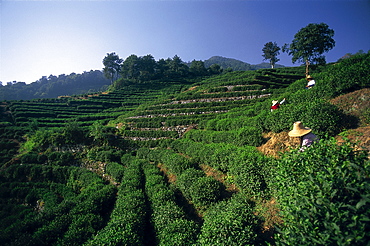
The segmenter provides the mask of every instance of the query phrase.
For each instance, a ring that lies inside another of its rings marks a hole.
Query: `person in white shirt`
[[[315,83],[316,83],[312,76],[310,75],[309,74],[306,78],[306,79],[308,82],[305,88],[305,89],[309,89],[313,87],[314,85],[315,87]]]
[[[303,126],[302,122],[298,121],[293,124],[293,130],[292,130],[287,134],[291,137],[300,137],[300,143],[301,147],[300,151],[304,151],[305,149],[309,147],[315,142],[319,140],[319,139],[316,135],[311,132],[313,130],[311,129]]]

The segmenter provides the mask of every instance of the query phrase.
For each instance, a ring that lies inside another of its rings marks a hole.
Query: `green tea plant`
[[[183,195],[186,199],[191,200],[192,195],[192,191],[191,187],[200,177],[204,177],[205,175],[203,171],[198,169],[192,168],[187,168],[182,174],[177,177],[176,183],[176,187],[181,191]]]
[[[148,231],[146,226],[148,222],[146,218],[148,213],[148,209],[146,197],[144,191],[144,186],[143,171],[141,167],[144,161],[137,160],[133,160],[129,163],[127,163],[127,167],[124,171],[124,177],[121,181],[121,185],[118,189],[117,199],[109,220],[106,226],[99,231],[83,245],[131,245],[140,246],[145,245],[145,239],[147,236]]]
[[[124,174],[124,171],[125,169],[123,165],[116,162],[110,162],[105,166],[105,170],[107,174],[113,177],[113,178],[116,182],[120,182]]]
[[[231,199],[219,202],[210,208],[208,210],[204,217],[204,222],[196,245],[233,245],[237,246],[242,245],[256,245],[255,242],[259,228],[258,227],[259,221],[258,217],[253,214],[253,202],[249,201],[243,194],[236,194]]]
[[[335,106],[329,103],[319,99],[315,99],[308,102],[294,104],[284,105],[280,109],[268,114],[264,122],[264,128],[271,131],[276,132],[291,130],[293,123],[297,121],[302,121],[304,125],[314,130],[315,134],[322,136],[328,135],[333,136],[342,130],[350,126],[350,123],[346,121],[346,117],[342,111]]]
[[[158,245],[192,245],[196,240],[199,229],[199,225],[193,221],[187,219],[183,210],[175,203],[175,197],[173,192],[165,182],[163,177],[155,166],[149,163],[143,165],[146,182],[145,187],[146,193],[150,202],[152,211],[151,218],[151,222],[153,225],[155,231],[156,243]]]
[[[312,146],[303,152],[292,151],[277,160],[271,176],[271,186],[280,208],[283,224],[278,227],[278,233],[275,238],[278,245],[366,245],[369,241],[370,237],[368,233],[370,226],[369,222],[370,210],[368,209],[370,201],[370,184],[369,180],[370,166],[366,153],[354,150],[352,144],[348,142],[338,145],[334,139],[322,141]]]
[[[221,200],[221,190],[224,189],[223,184],[211,177],[206,176],[208,177],[200,177],[194,181],[194,183],[190,186],[190,190],[189,192],[191,197],[191,201],[193,202],[195,206],[203,210],[207,208],[217,201]]]
[[[249,145],[250,146],[256,146],[260,145],[262,141],[262,137],[260,132],[256,128],[252,127],[244,127],[237,130],[231,131],[214,131],[196,130],[192,130],[186,133],[185,137],[197,142],[214,143],[228,143],[233,144],[237,146]]]

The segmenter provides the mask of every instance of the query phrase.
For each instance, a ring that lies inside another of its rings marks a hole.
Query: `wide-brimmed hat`
[[[303,126],[302,122],[298,121],[293,124],[293,130],[292,130],[287,134],[291,137],[300,137],[305,135],[311,132],[313,130],[311,129]]]
[[[273,100],[272,102],[272,106],[276,105],[278,102],[277,100]]]
[[[306,76],[306,79],[312,79],[314,78],[310,75]]]

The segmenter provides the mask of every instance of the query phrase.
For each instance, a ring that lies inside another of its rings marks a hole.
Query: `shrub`
[[[370,53],[366,54],[361,54],[355,55],[349,58],[341,60],[338,64],[329,67],[326,72],[321,74],[322,80],[324,81],[323,86],[326,93],[332,95],[333,97],[341,94],[346,93],[369,86],[370,82],[369,78],[367,74],[370,61]]]
[[[204,177],[205,175],[203,171],[195,169],[196,168],[190,168],[186,170],[183,173],[177,177],[176,185],[180,190],[184,196],[186,198],[190,200],[191,198],[191,191],[192,191],[191,187],[200,177]]]
[[[252,196],[264,195],[270,191],[267,190],[266,177],[270,172],[270,159],[259,152],[255,149],[250,148],[248,149],[239,149],[231,153],[230,160],[228,164],[229,168],[229,174],[235,178],[235,182],[239,189],[245,193]]]
[[[21,163],[26,164],[36,164],[40,163],[38,161],[38,154],[33,152],[29,152],[31,153],[27,153],[21,156],[20,161],[21,159]]]
[[[152,214],[151,215],[151,219],[156,235],[157,245],[191,245],[195,242],[198,231],[198,225],[194,222],[186,219],[184,211],[176,204],[174,194],[165,183],[163,176],[161,176],[156,166],[146,163],[143,167],[146,181],[145,190],[151,205]]]
[[[69,152],[58,152],[54,151],[56,152],[50,152],[47,156],[49,165],[62,166],[70,166],[74,164],[75,164],[76,161],[74,156],[73,153]]]
[[[240,146],[246,145],[257,146],[261,144],[262,140],[261,132],[257,128],[251,127],[244,127],[237,130],[227,131],[214,131],[196,130],[192,130],[187,133],[185,137],[197,142],[214,143],[228,143]]]
[[[289,152],[283,158],[276,160],[274,172],[271,177],[273,189],[279,205],[284,224],[280,226],[276,238],[276,245],[366,245],[370,239],[368,232],[370,213],[368,206],[370,202],[370,184],[369,180],[370,170],[370,163],[367,159],[367,154],[362,152],[355,152],[349,142],[338,145],[333,138],[319,143],[303,152]]]
[[[212,177],[199,177],[193,184],[190,189],[191,197],[191,199],[195,206],[201,208],[206,208],[212,204],[213,203],[218,201],[221,197],[221,191],[223,187],[223,185]]]
[[[107,174],[112,176],[116,182],[120,182],[123,176],[125,169],[122,165],[115,162],[110,162],[105,166],[105,170]]]
[[[142,162],[134,160],[129,164],[125,170],[124,176],[119,187],[117,199],[109,220],[108,224],[101,230],[90,240],[84,244],[89,245],[132,245],[139,246],[144,245],[144,236],[146,232],[145,227],[148,208],[146,203],[147,201],[144,193],[142,189],[144,185],[143,182],[143,175],[141,167]]]
[[[262,142],[262,135],[260,131],[258,131],[258,129],[254,127],[244,127],[236,131],[234,143],[235,145],[240,146],[246,145],[253,146],[259,146]]]
[[[226,201],[222,201],[216,204],[209,209],[208,210],[204,217],[204,221],[198,241],[199,245],[226,245],[230,246],[249,245],[255,245],[259,220],[253,213],[253,204],[246,199],[245,195],[241,194],[239,195],[235,195],[230,199]]]
[[[291,130],[293,123],[297,121],[302,121],[304,125],[311,128],[315,134],[322,136],[326,135],[332,136],[338,133],[342,129],[348,126],[348,122],[345,121],[345,115],[335,106],[320,99],[316,99],[309,102],[285,105],[285,107],[270,113],[266,118],[264,125],[269,130],[276,132]]]
[[[173,150],[167,150],[163,151],[163,154],[160,159],[163,164],[167,167],[172,174],[179,175],[184,171],[189,168],[193,167],[194,165],[192,161],[184,156],[174,152]]]
[[[74,246],[82,245],[91,235],[95,234],[97,230],[101,228],[103,222],[101,217],[97,215],[93,214],[83,214],[85,215],[81,215],[75,216],[75,217],[72,222],[69,226],[68,231],[64,234],[63,238],[59,239],[57,244],[62,245],[76,245]]]

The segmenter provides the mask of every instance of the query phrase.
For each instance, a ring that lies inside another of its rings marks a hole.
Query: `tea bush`
[[[195,169],[196,168],[188,168],[188,169],[184,171],[181,175],[178,176],[176,181],[176,185],[180,190],[185,198],[189,200],[191,199],[192,191],[191,187],[200,177],[204,177],[205,175],[203,171]]]
[[[326,71],[320,74],[320,79],[325,82],[322,84],[326,94],[332,95],[332,97],[370,86],[370,80],[367,74],[370,61],[370,53],[366,54],[358,54],[346,59],[341,60],[338,64],[328,67]]]
[[[348,142],[338,145],[333,138],[319,143],[307,149],[303,152],[291,152],[275,162],[275,168],[271,174],[272,188],[275,192],[284,223],[278,227],[278,233],[276,237],[276,245],[366,245],[370,239],[368,232],[370,228],[370,210],[368,209],[370,201],[370,164],[366,153],[354,150],[352,145]]]
[[[145,188],[146,193],[150,202],[152,214],[151,215],[151,221],[154,228],[157,245],[191,245],[195,242],[199,228],[198,224],[193,221],[186,219],[185,213],[176,203],[174,193],[165,182],[157,167],[149,163],[145,163],[143,166],[146,181]]]
[[[268,130],[276,132],[291,130],[294,122],[298,121],[302,121],[305,126],[311,128],[315,134],[322,136],[326,135],[333,136],[345,128],[349,126],[348,122],[345,121],[346,117],[342,111],[335,106],[320,99],[316,99],[309,102],[285,105],[285,106],[268,114],[264,123],[264,127]]]
[[[249,245],[258,245],[254,243],[257,237],[259,220],[253,213],[253,203],[247,200],[246,196],[242,194],[234,195],[231,199],[219,202],[210,208],[208,210],[204,217],[204,221],[198,241],[198,245],[226,245],[230,246]]]
[[[235,183],[240,190],[249,195],[253,197],[260,196],[264,196],[269,194],[266,177],[270,173],[271,169],[270,162],[270,158],[267,157],[259,152],[254,148],[246,148],[244,149],[240,149],[231,153],[230,160],[228,164],[229,168],[229,174],[235,178]]]
[[[179,175],[187,169],[193,167],[194,167],[194,163],[188,158],[184,156],[174,152],[173,150],[164,150],[160,160],[169,170],[172,174]]]
[[[199,208],[206,208],[212,204],[220,200],[221,198],[221,190],[224,189],[223,184],[211,177],[200,177],[191,185],[189,193],[190,193],[191,199],[195,206]]]
[[[123,165],[116,162],[110,162],[105,166],[105,170],[107,174],[112,176],[116,182],[120,182],[124,174],[125,169]]]
[[[146,219],[148,211],[147,201],[143,190],[144,186],[143,173],[141,168],[142,164],[142,161],[134,160],[132,162],[128,163],[124,173],[124,176],[118,189],[117,199],[109,220],[106,226],[96,234],[93,238],[83,245],[133,245],[140,246],[145,245],[146,224],[149,222]]]
[[[256,128],[252,127],[244,127],[237,130],[231,131],[218,131],[196,130],[192,130],[186,133],[185,137],[197,142],[212,143],[228,143],[233,144],[239,146],[247,145],[254,146],[259,146],[262,141],[262,137],[261,133]]]

